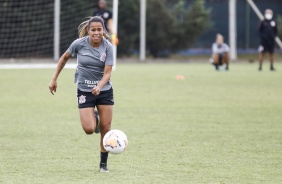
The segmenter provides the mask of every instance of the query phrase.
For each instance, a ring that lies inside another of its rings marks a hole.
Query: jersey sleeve
[[[106,52],[106,56],[105,65],[109,65],[113,66],[114,64],[113,48],[112,44],[108,43],[107,46]]]
[[[74,41],[73,42],[69,47],[67,50],[68,53],[71,54],[72,57],[75,57],[78,51],[79,45],[79,39],[78,39]]]
[[[225,52],[229,52],[230,51],[230,47],[226,44],[224,44],[224,46]]]
[[[218,51],[216,43],[213,43],[212,48],[212,52],[213,54],[218,53]]]

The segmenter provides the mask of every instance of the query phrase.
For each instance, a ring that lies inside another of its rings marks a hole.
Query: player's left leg
[[[275,71],[275,69],[273,65],[274,65],[274,53],[269,53],[270,66],[270,70],[273,71]]]
[[[264,58],[264,52],[260,52],[259,55],[259,71],[263,70],[262,69],[262,66]]]
[[[273,65],[274,63],[274,55],[275,43],[273,40],[273,42],[269,44],[269,55],[270,65],[270,69],[271,71],[275,71],[275,69]]]
[[[86,108],[81,108],[79,109],[80,119],[82,127],[86,134],[93,134],[95,130],[96,124],[95,117],[93,111],[94,113],[94,107],[88,107]]]
[[[223,59],[223,63],[226,64],[226,70],[229,70],[230,54],[229,52],[226,52]]]
[[[100,129],[99,116],[98,111],[95,109],[94,108],[94,113],[96,121],[96,125],[95,132],[96,134],[100,133]]]
[[[100,141],[101,156],[100,165],[100,172],[109,172],[107,168],[107,164],[108,152],[104,149],[103,144],[103,139],[105,134],[111,129],[111,125],[113,110],[113,105],[97,105],[98,113],[99,111],[100,125],[100,136],[101,134]]]
[[[220,62],[221,59],[220,54],[216,53],[213,55],[213,63],[212,63],[215,67],[216,70],[219,70]]]

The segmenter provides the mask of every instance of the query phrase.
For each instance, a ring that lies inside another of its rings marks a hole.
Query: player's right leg
[[[259,71],[263,70],[262,69],[262,66],[264,58],[264,52],[260,52],[259,55]]]
[[[258,49],[259,55],[259,69],[257,70],[261,71],[262,70],[262,66],[264,58],[264,55],[267,50],[267,44],[263,41],[262,40],[261,44]]]
[[[96,126],[96,120],[95,116],[93,112],[94,112],[94,107],[89,107],[87,108],[80,108],[79,111],[80,115],[80,119],[82,127],[86,134],[93,134],[95,130]]]
[[[86,134],[93,134],[94,130],[95,132],[96,124],[96,120],[94,108],[95,108],[95,103],[96,97],[90,92],[85,92],[78,90],[77,91],[78,105],[80,117],[80,119],[82,127]]]
[[[94,112],[96,123],[95,133],[97,134],[100,133],[100,124],[99,121],[100,123],[99,118],[100,120],[98,112],[95,108],[94,111]]]
[[[219,70],[219,54],[215,53],[214,55],[213,53],[213,63],[212,64],[214,65],[216,70]]]

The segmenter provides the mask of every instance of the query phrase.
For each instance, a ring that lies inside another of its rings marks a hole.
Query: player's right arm
[[[263,22],[262,20],[259,24],[258,33],[259,31],[259,36],[262,37],[263,26]]]
[[[58,62],[56,70],[54,75],[53,76],[53,77],[49,85],[49,89],[52,94],[54,95],[54,92],[56,92],[57,84],[57,79],[60,73],[64,67],[66,63],[71,56],[71,54],[66,51],[61,57]]]
[[[212,54],[213,56],[218,53],[217,43],[216,45],[216,43],[213,43],[212,48]]]

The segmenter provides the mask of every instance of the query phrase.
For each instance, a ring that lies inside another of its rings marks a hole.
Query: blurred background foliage
[[[1,42],[0,47],[1,52],[0,57],[6,58],[29,57],[52,57],[53,53],[54,15],[54,1],[45,0],[37,1],[32,0],[22,1],[13,0],[9,1],[0,2],[1,15],[0,20],[1,27],[0,32],[0,38]],[[197,37],[211,26],[209,18],[210,10],[204,7],[204,0],[195,0],[192,6],[188,7],[184,0],[151,0],[147,2],[147,52],[155,57],[160,56],[166,51],[174,52],[182,49],[186,49],[194,42]],[[118,30],[118,34],[120,42],[118,49],[118,56],[129,56],[138,52],[139,48],[140,14],[140,2],[136,0],[119,0]],[[61,0],[60,31],[60,54],[64,53],[74,39],[78,38],[77,29],[78,25],[87,17],[92,16],[97,7],[97,1],[89,0],[83,0],[79,1],[73,0]],[[112,1],[108,0],[108,8],[112,10]]]
[[[147,0],[146,43],[147,51],[147,55],[154,57],[167,57],[175,53],[182,53],[189,54],[196,51],[200,54],[205,54],[204,50],[210,50],[211,45],[214,41],[216,33],[220,33],[225,37],[225,41],[228,43],[229,32],[228,23],[228,0]],[[6,58],[35,57],[53,57],[54,21],[54,1],[46,0],[5,0],[0,2],[0,10],[1,14],[0,19],[0,58]],[[118,35],[120,42],[118,49],[118,57],[137,55],[139,51],[140,35],[140,0],[119,0],[118,28]],[[78,37],[77,30],[78,25],[87,17],[92,16],[98,5],[98,0],[61,0],[60,29],[60,54],[64,53],[71,43]],[[259,20],[248,4],[245,0],[237,0],[237,44],[238,52],[251,52],[257,49],[259,42],[257,31]],[[263,12],[265,8],[271,8],[274,12],[274,19],[278,21],[280,39],[282,36],[282,18],[281,0],[273,0],[269,1],[261,0],[256,0],[257,7]],[[107,0],[108,7],[111,11],[113,0]]]
[[[212,27],[212,23],[210,19],[210,15],[211,9],[206,9],[204,5],[204,0],[196,0],[190,7],[186,7],[184,1],[179,1],[175,3],[168,1],[164,4],[162,0],[152,0],[148,6],[147,11],[147,48],[149,52],[153,57],[157,57],[169,55],[169,53],[189,48],[200,35],[205,31]],[[158,10],[157,14],[155,10]]]

